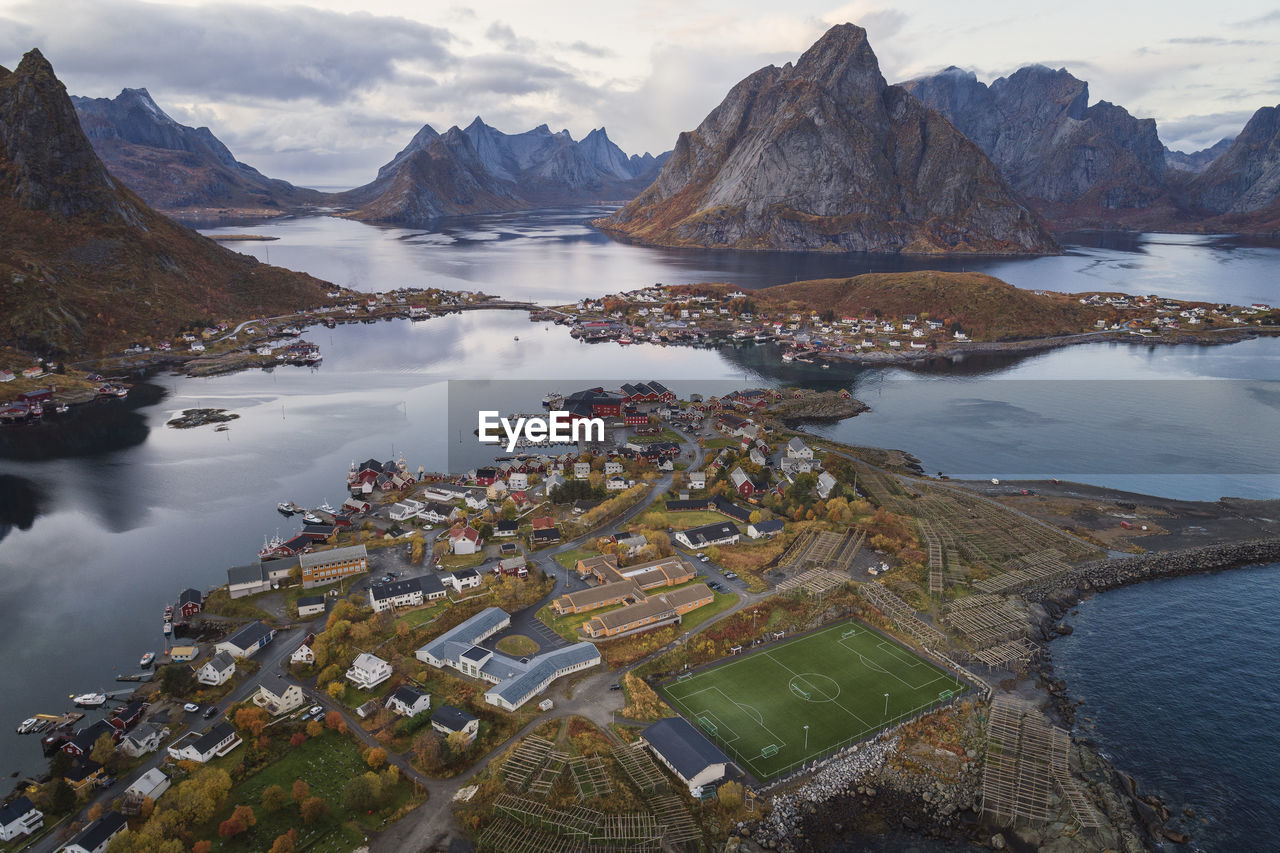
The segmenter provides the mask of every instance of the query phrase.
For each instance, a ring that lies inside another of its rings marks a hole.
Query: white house
[[[360,689],[371,689],[391,678],[392,670],[387,662],[369,653],[362,653],[357,656],[352,665],[348,670],[345,677]]]
[[[444,598],[447,594],[440,579],[434,575],[428,575],[369,587],[369,604],[374,613],[394,608],[420,606],[426,601]]]
[[[25,796],[20,796],[11,802],[0,807],[0,841],[11,841],[24,835],[32,834],[43,827],[43,813],[36,809],[29,799]]]
[[[479,532],[467,524],[466,526],[454,528],[449,531],[450,546],[453,553],[457,555],[468,555],[476,553],[480,549],[481,543]]]
[[[740,540],[740,530],[732,522],[716,522],[711,524],[675,533],[675,539],[686,547],[695,550],[700,550],[711,546],[735,544]]]
[[[798,437],[793,437],[788,443],[786,449],[786,454],[789,458],[811,460],[815,457],[813,451],[804,441]]]
[[[394,504],[389,511],[389,518],[394,521],[405,521],[417,517],[421,513],[425,506],[422,502],[414,500],[406,500],[401,502]]]
[[[641,741],[646,744],[654,755],[687,785],[691,794],[698,796],[705,785],[712,785],[725,777],[731,762],[726,754],[681,717],[669,717],[658,721],[646,728],[641,736]]]
[[[824,471],[817,477],[816,488],[819,497],[825,500],[830,496],[837,486],[839,482],[828,472]]]
[[[430,694],[408,685],[402,685],[391,692],[386,699],[385,707],[402,716],[411,717],[430,709]]]
[[[299,617],[302,618],[323,614],[326,610],[326,600],[324,595],[316,595],[299,597],[296,602]]]
[[[513,472],[508,475],[507,486],[510,491],[520,491],[527,490],[529,485],[527,473],[521,472]]]
[[[698,471],[688,473],[689,488],[692,490],[702,490],[706,488],[706,477],[705,472]]]
[[[140,801],[146,799],[157,800],[170,787],[171,782],[168,776],[157,768],[152,768],[142,775],[131,785],[125,791],[126,798],[135,798]]]
[[[625,490],[629,487],[628,481],[620,476],[615,476],[609,478],[606,482],[606,490],[620,491]]]
[[[200,683],[212,686],[217,686],[224,683],[234,676],[235,670],[235,659],[229,653],[220,651],[202,665],[197,672],[197,679]]]
[[[203,734],[192,731],[185,734],[167,748],[168,754],[177,761],[190,760],[200,763],[205,763],[215,757],[220,757],[229,753],[242,742],[232,725],[225,721],[220,721]]]
[[[290,657],[290,664],[312,664],[316,661],[313,647],[314,639],[314,634],[308,634]]]
[[[489,504],[485,496],[474,494],[468,494],[464,500],[465,505],[473,511],[480,512],[488,508]]]
[[[295,684],[288,685],[282,692],[277,693],[264,682],[253,697],[253,704],[264,709],[274,716],[278,716],[289,713],[304,704],[306,697],[299,685]]]
[[[153,723],[140,723],[122,737],[118,747],[123,752],[132,757],[139,757],[157,750],[163,740],[169,733],[169,729]]]
[[[777,519],[772,519],[753,523],[748,526],[748,534],[751,538],[756,539],[775,536],[781,533],[784,528],[784,522]]]
[[[249,658],[271,641],[275,634],[275,630],[259,621],[255,621],[246,625],[224,640],[216,644],[215,648],[216,652],[225,652],[236,658]]]
[[[465,590],[479,587],[482,583],[482,579],[479,573],[473,569],[464,569],[455,571],[444,577],[444,581],[452,585],[459,594]]]
[[[59,849],[59,853],[105,853],[111,839],[127,828],[126,817],[117,811],[108,811],[79,832],[65,845]]]
[[[623,470],[623,466],[620,462],[611,460],[606,462],[604,466],[604,473],[607,475],[621,474]]]
[[[575,462],[573,468],[573,473],[575,478],[580,479],[584,479],[589,476],[591,469],[590,463],[586,462]]]
[[[431,724],[433,729],[445,736],[458,732],[466,734],[468,744],[475,738],[478,732],[479,722],[478,718],[451,705],[442,705],[431,715]]]

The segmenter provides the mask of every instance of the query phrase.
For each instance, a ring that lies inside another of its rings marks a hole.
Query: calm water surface
[[[1163,798],[1176,817],[1176,826],[1192,836],[1194,846],[1211,851],[1260,851],[1280,849],[1274,809],[1280,798],[1280,657],[1274,652],[1280,645],[1280,564],[1223,573],[1164,580],[1112,591],[1079,604],[1079,615],[1069,618],[1075,633],[1054,641],[1051,648],[1057,670],[1065,677],[1073,694],[1086,700],[1076,718],[1083,734],[1097,740],[1117,764]],[[1195,810],[1195,819],[1182,814],[1187,806]]]

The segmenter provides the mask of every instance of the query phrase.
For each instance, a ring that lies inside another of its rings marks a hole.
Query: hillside
[[[1112,312],[1100,306],[1083,306],[1075,295],[1052,293],[1041,295],[1015,287],[987,274],[932,271],[868,274],[846,279],[824,279],[789,283],[752,291],[747,295],[757,311],[775,316],[786,312],[832,311],[834,316],[902,318],[911,315],[948,322],[978,340],[1009,340],[1077,333],[1089,328],[1099,319],[1110,319]]]
[[[179,219],[201,221],[232,216],[271,216],[320,203],[325,198],[322,193],[268,177],[234,157],[230,150],[206,127],[194,128],[182,125],[166,114],[145,89],[124,89],[115,99],[72,97],[84,133],[111,174],[151,206]]]
[[[265,265],[226,249],[159,214],[111,177],[85,136],[68,95],[44,56],[32,49],[13,72],[0,67],[0,227],[5,251],[0,256],[0,342],[37,354],[66,357],[111,351],[154,335],[169,336],[187,323],[278,313],[324,302],[327,286],[313,277]]]
[[[1031,254],[1056,252],[1058,247],[1036,218],[1015,196],[988,158],[935,110],[927,109],[902,88],[886,84],[863,29],[847,24],[832,28],[793,65],[764,67],[734,86],[722,103],[693,131],[683,133],[654,184],[613,216],[595,222],[600,228],[644,244],[770,250]]]

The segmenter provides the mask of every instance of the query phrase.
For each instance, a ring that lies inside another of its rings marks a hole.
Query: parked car
[[[216,705],[212,705],[203,712],[202,716],[205,720],[210,719],[218,713],[218,709]]]
[[[735,580],[740,576],[735,572],[730,571],[728,572],[724,572],[723,575],[726,579],[731,580]]]
[[[183,706],[183,710],[188,713],[194,713],[199,712],[200,708],[199,704],[193,703],[187,703]]]
[[[609,689],[612,691],[617,691],[623,689],[620,683],[615,682],[615,683],[611,685]]]
[[[708,587],[714,591],[719,592],[723,591],[724,587],[717,582],[708,582]]]
[[[315,705],[310,708],[308,712],[310,715],[319,717],[324,711],[323,707],[319,705]]]

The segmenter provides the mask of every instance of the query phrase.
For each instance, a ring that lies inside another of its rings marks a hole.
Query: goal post
[[[761,757],[768,758],[777,755],[779,751],[779,747],[775,744],[769,744],[761,749]]]

